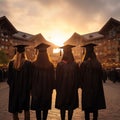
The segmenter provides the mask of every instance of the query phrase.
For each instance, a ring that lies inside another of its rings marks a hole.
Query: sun
[[[64,33],[66,32],[58,30],[54,30],[49,33],[47,33],[48,39],[49,41],[60,47],[63,46],[65,41],[70,37],[69,33]]]
[[[53,53],[59,53],[60,52],[60,48],[54,48],[53,51]]]
[[[57,47],[53,49],[53,53],[56,53],[54,54],[62,52],[62,48],[61,50],[60,47],[64,46],[64,42],[68,40],[70,38],[71,34],[70,32],[66,32],[59,29],[58,31],[58,29],[54,29],[53,31],[53,29],[50,31],[45,33],[46,39],[56,45]]]
[[[57,34],[53,34],[55,35],[51,36],[51,42],[52,42],[58,46],[63,46],[64,44],[64,36]]]

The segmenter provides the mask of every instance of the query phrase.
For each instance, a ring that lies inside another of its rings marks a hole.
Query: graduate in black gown
[[[17,48],[17,52],[12,60],[10,61],[8,69],[8,79],[7,83],[9,84],[9,106],[8,111],[13,114],[13,120],[19,120],[18,113],[21,113],[23,109],[24,111],[24,116],[25,114],[24,120],[30,120],[30,114],[29,110],[30,106],[30,82],[31,66],[31,62],[27,60],[25,53],[25,49],[26,45],[16,45],[18,46],[13,46]]]
[[[72,118],[74,108],[75,110],[78,106],[78,84],[79,86],[78,81],[78,68],[79,68],[77,63],[75,62],[72,52],[72,48],[75,47],[71,45],[67,45],[60,48],[63,48],[63,53],[64,51],[63,56],[61,62],[58,63],[56,69],[56,100],[55,107],[58,109],[60,109],[61,119],[61,120],[65,120],[65,115],[67,109],[68,111],[68,120],[71,120]]]
[[[32,73],[33,75],[31,85],[32,87],[31,92],[32,98],[31,105],[31,109],[36,111],[36,116],[37,120],[45,120],[47,119],[48,111],[50,108],[51,110],[52,94],[54,87],[55,76],[54,67],[52,63],[50,61],[48,57],[47,50],[47,48],[50,46],[44,43],[42,43],[40,44],[36,47],[35,48],[37,49],[38,53],[36,60],[33,63]]]
[[[80,76],[80,84],[82,91],[82,109],[85,113],[85,120],[90,120],[90,113],[93,113],[93,120],[97,120],[98,118],[98,110],[101,109],[105,109],[106,107],[105,99],[104,95],[102,79],[103,79],[103,70],[101,64],[98,60],[96,56],[94,50],[94,46],[95,48],[96,44],[91,43],[89,44],[83,46],[81,46],[86,48],[86,53],[83,61],[80,66],[79,72]]]

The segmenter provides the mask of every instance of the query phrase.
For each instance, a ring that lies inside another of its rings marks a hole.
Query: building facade
[[[5,16],[4,16],[0,18],[0,50],[4,51],[10,58],[11,56],[11,43],[12,35],[18,31],[16,29]]]
[[[82,35],[78,34],[73,34],[73,36],[64,43],[67,44],[71,44],[76,45],[75,49],[73,49],[73,51],[76,61],[80,61],[81,62],[84,56],[85,52],[85,48],[84,48],[80,46],[90,43],[94,43],[98,45],[95,47],[95,51],[99,61],[100,61],[105,68],[114,67],[120,67],[120,21],[115,20],[117,19],[110,18],[108,21],[99,31]]]
[[[106,67],[120,67],[120,21],[117,20],[113,18],[110,18],[106,23],[99,31],[82,35],[75,33],[64,43],[64,45],[69,44],[75,45],[74,49],[73,47],[72,50],[73,54],[76,61],[81,63],[84,55],[85,53],[85,49],[82,47],[81,46],[88,43],[96,43],[98,46],[95,47],[95,51],[99,60],[105,68]],[[15,48],[12,46],[20,44],[25,44],[29,45],[29,46],[26,51],[27,51],[27,55],[30,60],[32,61],[35,57],[36,53],[34,47],[43,42],[53,46],[48,49],[48,53],[51,60],[54,64],[56,67],[57,62],[59,62],[62,57],[62,53],[53,53],[53,49],[58,47],[51,43],[45,39],[42,35],[43,34],[32,35],[28,33],[22,32],[17,30],[5,16],[1,17],[0,18],[0,50],[4,51],[9,57],[11,59],[15,53]]]

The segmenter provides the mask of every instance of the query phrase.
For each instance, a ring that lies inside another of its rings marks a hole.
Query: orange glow
[[[71,34],[69,33],[65,33],[64,31],[56,30],[52,30],[51,32],[47,33],[46,32],[44,36],[46,36],[46,39],[58,46],[60,47],[64,45],[64,42],[70,38]]]
[[[59,53],[60,51],[60,49],[58,48],[54,48],[53,51],[53,53]]]
[[[53,53],[58,53],[63,52],[63,49],[58,48],[54,48],[53,51]]]

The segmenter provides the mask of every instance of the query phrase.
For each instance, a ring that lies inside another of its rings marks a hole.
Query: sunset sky
[[[89,33],[99,31],[108,20],[112,17],[120,21],[120,0],[0,0],[0,17],[5,16],[9,19],[11,23],[15,26],[17,30],[35,35],[36,34],[41,33],[46,39],[47,40],[60,45],[65,41],[71,37],[74,32],[76,32],[80,34],[80,35]]]

